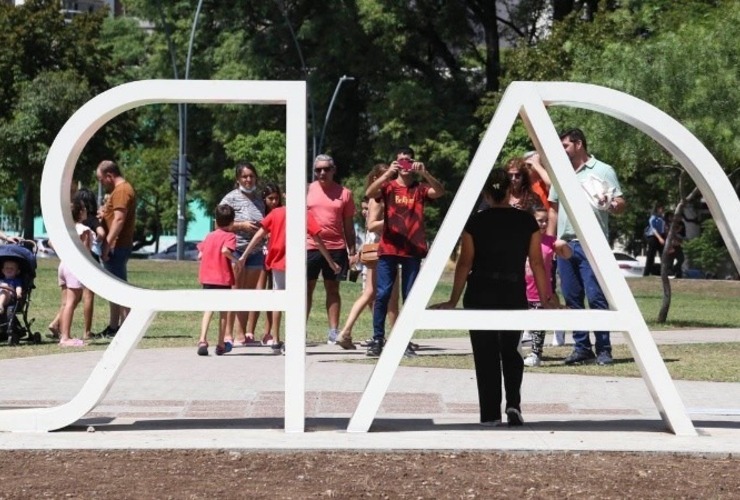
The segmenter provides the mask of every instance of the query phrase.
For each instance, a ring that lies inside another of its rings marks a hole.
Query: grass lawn
[[[659,349],[673,380],[692,380],[722,382],[740,382],[740,371],[734,361],[740,356],[740,343],[682,344],[658,345]],[[525,368],[525,371],[535,373],[557,373],[581,375],[594,375],[620,377],[641,377],[639,369],[628,347],[623,344],[613,346],[614,365],[606,367],[593,365],[565,366],[561,361],[570,353],[571,347],[545,347],[542,366],[535,368]],[[442,355],[438,356],[425,356],[403,361],[403,366],[432,367],[458,369],[474,369],[472,355]]]
[[[661,281],[656,277],[627,280],[651,329],[709,328],[740,328],[740,281],[672,280],[673,297],[667,325],[656,325],[655,320],[662,298]],[[731,359],[737,359],[739,346],[725,344],[660,346],[673,377],[722,381],[739,380]],[[129,264],[129,279],[132,284],[145,288],[159,289],[197,288],[197,262],[182,262],[131,260]],[[198,338],[201,313],[173,313],[163,312],[156,317],[141,344],[141,348],[154,347],[194,346]],[[33,330],[46,334],[47,326],[57,311],[60,299],[56,276],[58,259],[39,259],[35,289],[32,296],[29,319],[34,319]],[[307,341],[324,341],[326,334],[323,286],[319,282],[314,298],[314,306],[308,322]],[[58,353],[61,349],[54,343],[48,342],[41,345],[1,346],[0,359]],[[614,353],[616,362],[608,374],[618,376],[640,376],[627,348],[618,347]],[[472,359],[458,359],[446,360],[435,355],[434,359],[403,361],[410,366],[423,363],[460,368],[472,368]],[[349,308],[362,289],[360,283],[345,282],[341,285],[343,321]],[[107,323],[108,308],[106,299],[96,298],[93,331],[100,331]],[[371,331],[371,315],[367,311],[360,318],[354,328],[354,338],[361,339],[369,336]],[[449,293],[451,275],[445,274],[435,290],[431,302],[437,302],[447,299]],[[466,336],[466,331],[417,331],[414,336],[420,338]],[[82,311],[80,306],[75,315],[73,335],[82,336]],[[546,355],[558,360],[566,355],[566,348],[546,349]],[[564,369],[553,362],[537,370],[557,372]],[[86,349],[101,349],[107,345],[108,341],[93,341]],[[594,367],[567,367],[567,373],[577,373],[581,370],[594,370]],[[260,339],[264,329],[261,319],[255,336]],[[215,321],[211,327],[211,339],[215,336]],[[722,366],[722,359],[728,365],[726,370]],[[595,373],[605,373],[601,367]]]

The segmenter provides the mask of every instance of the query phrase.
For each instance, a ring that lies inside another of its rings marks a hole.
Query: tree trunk
[[[556,21],[561,21],[569,14],[573,11],[574,7],[574,0],[553,0],[553,19]]]
[[[485,34],[486,54],[486,90],[490,92],[496,92],[500,89],[500,85],[499,81],[501,73],[500,52],[498,23],[496,13],[496,2],[493,2],[492,11],[486,19],[482,19]]]
[[[34,233],[34,193],[35,187],[33,184],[32,179],[23,179],[23,199],[22,222],[22,228],[23,226],[22,234],[24,239],[33,240],[35,236]]]
[[[677,206],[670,226],[667,231],[667,235],[664,244],[663,250],[661,254],[661,279],[663,290],[663,297],[661,306],[658,314],[657,321],[660,325],[666,323],[671,303],[672,293],[670,282],[668,275],[669,270],[668,265],[669,253],[674,235],[674,229],[677,225],[677,222],[683,218],[682,214],[685,204],[695,197],[700,192],[696,187],[691,193],[680,201]],[[680,190],[680,180],[679,182],[679,192]]]

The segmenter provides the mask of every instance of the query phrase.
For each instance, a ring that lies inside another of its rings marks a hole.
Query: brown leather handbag
[[[378,256],[378,251],[379,243],[366,243],[361,246],[359,258],[361,263],[367,267],[373,267],[377,264]]]

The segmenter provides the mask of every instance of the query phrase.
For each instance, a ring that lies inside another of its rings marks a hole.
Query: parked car
[[[613,252],[618,265],[624,276],[628,278],[639,277],[643,277],[644,268],[644,264],[634,257],[628,254],[621,252]]]
[[[177,244],[176,243],[167,247],[164,251],[149,255],[149,259],[166,260],[177,260]],[[197,245],[200,241],[185,241],[184,256],[183,260],[196,261],[198,254]]]
[[[37,252],[36,255],[37,258],[53,258],[57,257],[57,255],[51,246],[48,238],[36,238],[35,240]]]

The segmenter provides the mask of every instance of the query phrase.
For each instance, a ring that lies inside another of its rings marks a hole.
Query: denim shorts
[[[265,256],[261,249],[250,254],[247,258],[245,262],[244,269],[264,269]],[[244,252],[241,250],[236,250],[233,254],[236,258],[240,258]]]
[[[131,248],[115,248],[110,251],[107,261],[104,261],[104,268],[109,272],[123,281],[127,281],[127,263],[131,254],[132,250]]]

